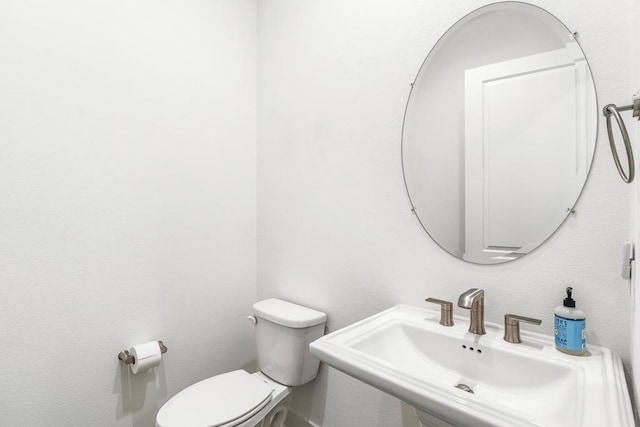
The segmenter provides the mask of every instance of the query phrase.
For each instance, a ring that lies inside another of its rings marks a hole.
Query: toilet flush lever
[[[257,318],[254,316],[246,316],[246,319],[250,320],[253,324],[257,324]]]

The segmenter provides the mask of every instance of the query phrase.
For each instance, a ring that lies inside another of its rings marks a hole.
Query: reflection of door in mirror
[[[538,247],[560,227],[577,201],[588,175],[595,146],[598,114],[594,84],[585,56],[570,30],[551,14],[531,4],[507,1],[487,5],[468,14],[449,29],[430,51],[412,85],[403,123],[402,146],[403,173],[412,208],[423,227],[438,245],[457,258],[480,264],[497,264],[518,258]]]
[[[589,168],[595,135],[595,120],[591,116],[595,106],[595,98],[586,62],[576,42],[570,42],[565,48],[465,70],[465,225],[464,236],[465,248],[463,258],[468,261],[480,263],[494,263],[516,258],[531,251],[541,243],[541,237],[549,236],[564,220],[584,182]]]

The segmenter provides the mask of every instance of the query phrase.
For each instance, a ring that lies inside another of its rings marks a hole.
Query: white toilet
[[[281,427],[287,414],[287,408],[283,401],[290,392],[292,387],[304,384],[315,379],[320,361],[309,352],[309,344],[324,334],[327,314],[278,299],[269,299],[253,304],[254,317],[248,317],[256,323],[256,337],[259,372],[250,374],[243,370],[232,371],[203,380],[181,391],[162,406],[156,417],[156,427]]]

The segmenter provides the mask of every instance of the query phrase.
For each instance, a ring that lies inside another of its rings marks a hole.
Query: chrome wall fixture
[[[133,355],[127,350],[122,350],[118,355],[118,359],[125,364],[128,365],[135,363],[135,359]],[[163,341],[158,341],[158,346],[159,344],[161,354],[163,354],[167,352],[168,348],[164,345]]]
[[[614,104],[607,104],[603,109],[603,114],[606,118],[607,130],[610,146],[617,169],[624,182],[630,183],[634,180],[635,172],[634,159],[630,139],[624,122],[619,113],[622,111],[627,111],[632,110],[632,116],[640,120],[640,91],[631,97],[633,104],[619,107]],[[620,129],[626,151],[628,164],[628,174],[623,170],[615,144],[611,123],[611,116],[614,117]]]

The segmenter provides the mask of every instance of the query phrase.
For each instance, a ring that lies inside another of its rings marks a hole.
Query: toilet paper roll
[[[130,365],[132,373],[136,374],[139,372],[145,371],[159,365],[161,358],[161,350],[157,341],[151,341],[143,344],[133,346],[130,350],[131,355],[134,357],[134,362]]]

